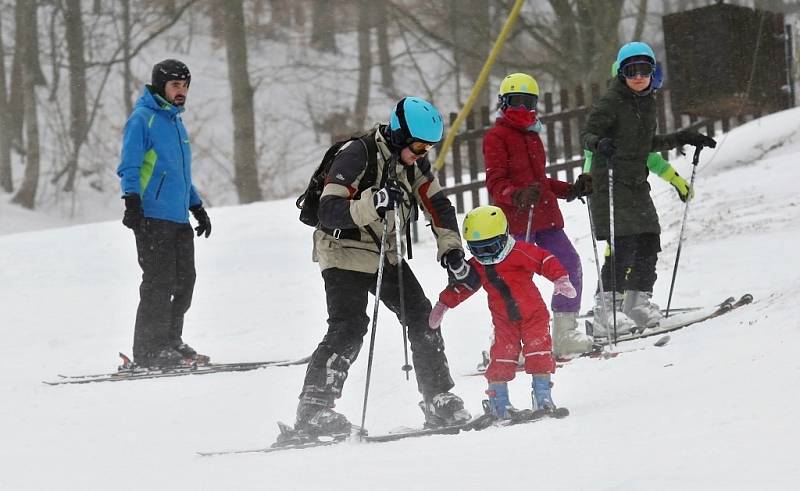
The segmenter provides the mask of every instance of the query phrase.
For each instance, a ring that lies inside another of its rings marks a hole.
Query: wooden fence
[[[549,176],[570,182],[580,173],[583,162],[583,152],[579,135],[591,108],[592,102],[600,96],[600,88],[595,84],[590,87],[590,98],[587,102],[583,88],[579,87],[571,91],[565,90],[559,91],[557,104],[553,93],[545,93],[539,106],[544,132],[540,134],[547,151],[547,172]],[[488,195],[485,190],[485,170],[482,152],[482,139],[487,129],[493,124],[495,111],[484,107],[472,112],[466,120],[465,129],[455,137],[450,157],[437,175],[446,195],[453,196],[458,213],[465,213],[465,202],[470,202],[470,209],[489,202]],[[669,108],[669,89],[662,89],[656,96],[658,115],[658,133],[668,133],[683,129],[699,129],[710,136],[726,131],[761,115],[752,114],[718,120],[703,120],[674,113]],[[456,113],[450,113],[450,124],[456,119]],[[664,157],[668,159],[668,154],[664,151]]]

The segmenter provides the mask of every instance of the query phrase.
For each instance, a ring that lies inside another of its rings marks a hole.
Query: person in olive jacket
[[[597,240],[610,240],[608,162],[613,164],[614,187],[615,269],[612,273],[608,254],[601,272],[604,291],[597,294],[595,300],[595,335],[603,335],[610,331],[612,300],[612,285],[616,285],[618,305],[613,306],[617,311],[617,332],[624,332],[634,327],[644,328],[656,326],[662,317],[658,306],[650,302],[656,278],[657,255],[660,250],[660,227],[657,213],[650,194],[648,158],[651,153],[666,150],[685,145],[715,147],[716,141],[691,129],[664,135],[656,135],[657,115],[653,87],[656,59],[654,52],[645,42],[632,42],[622,46],[617,55],[617,75],[606,92],[594,106],[581,133],[581,139],[585,148],[594,154],[591,170],[594,192],[589,201]]]

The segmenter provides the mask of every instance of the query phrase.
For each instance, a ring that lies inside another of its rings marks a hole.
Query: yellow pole
[[[455,137],[466,116],[471,110],[478,95],[484,86],[496,58],[503,46],[516,20],[525,0],[516,0],[511,12],[495,42],[493,47],[482,69],[467,101],[449,130],[447,135],[439,151],[434,167],[437,170],[441,169],[444,164],[445,157],[453,143]]]

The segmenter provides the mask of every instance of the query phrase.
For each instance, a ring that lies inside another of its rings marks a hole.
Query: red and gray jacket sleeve
[[[454,249],[463,250],[458,223],[455,210],[450,201],[445,195],[438,180],[433,173],[430,161],[426,157],[417,160],[414,171],[414,181],[411,185],[416,198],[421,205],[426,218],[431,224],[431,228],[437,243],[437,259],[440,263],[442,258],[448,251]]]

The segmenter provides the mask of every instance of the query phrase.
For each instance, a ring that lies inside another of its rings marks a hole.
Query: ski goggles
[[[481,260],[492,259],[499,256],[505,247],[507,242],[507,235],[503,234],[493,238],[480,241],[467,241],[467,245],[472,255]]]
[[[630,63],[621,67],[619,72],[627,79],[631,79],[638,76],[645,77],[651,77],[655,71],[655,66],[648,62],[639,61]]]
[[[428,142],[420,141],[412,141],[408,146],[409,150],[414,154],[420,156],[425,155],[434,145]]]
[[[538,96],[532,94],[520,93],[514,93],[510,94],[503,95],[503,103],[508,107],[522,107],[529,110],[535,110],[538,102]]]

